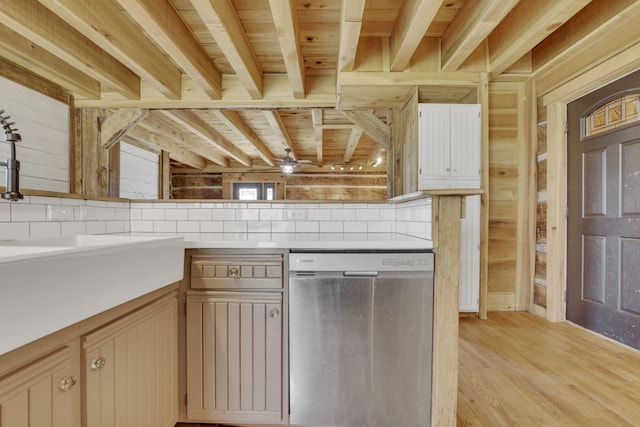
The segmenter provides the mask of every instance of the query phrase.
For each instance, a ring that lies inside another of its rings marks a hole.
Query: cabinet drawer
[[[191,268],[191,289],[277,289],[283,287],[283,261],[281,255],[197,255],[192,257]]]

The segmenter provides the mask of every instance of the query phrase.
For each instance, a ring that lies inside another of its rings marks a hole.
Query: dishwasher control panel
[[[430,252],[291,252],[289,258],[289,269],[294,272],[305,271],[396,271],[400,272],[423,271],[434,271],[434,254]]]

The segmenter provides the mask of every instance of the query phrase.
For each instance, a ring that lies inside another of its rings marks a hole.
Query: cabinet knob
[[[274,308],[274,309],[271,310],[269,314],[270,317],[275,319],[279,317],[280,315],[280,314],[279,310]]]
[[[65,392],[66,392],[70,390],[74,387],[77,382],[77,377],[74,376],[70,376],[60,381],[59,387],[60,391]]]
[[[234,277],[238,277],[239,275],[239,269],[236,267],[231,267],[229,270],[229,276]]]
[[[92,359],[90,363],[90,369],[93,370],[98,370],[104,367],[106,360],[103,356]]]

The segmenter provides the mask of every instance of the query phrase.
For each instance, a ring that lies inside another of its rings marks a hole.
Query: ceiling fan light
[[[289,174],[293,173],[294,169],[294,165],[290,164],[282,164],[281,167],[282,172],[285,174]]]

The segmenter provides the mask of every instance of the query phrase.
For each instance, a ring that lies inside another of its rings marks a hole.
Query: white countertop
[[[150,236],[183,237],[185,242],[185,248],[251,249],[299,249],[338,250],[416,250],[433,249],[433,241],[396,233],[127,233],[131,236]]]

